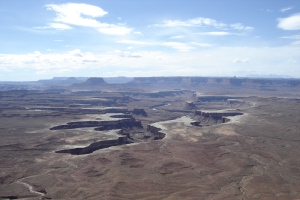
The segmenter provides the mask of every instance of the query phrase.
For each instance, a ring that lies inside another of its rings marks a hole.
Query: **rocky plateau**
[[[225,199],[279,199],[300,199],[300,145],[300,81],[296,79],[264,79],[208,77],[158,77],[114,78],[106,79],[97,77],[87,78],[66,77],[23,83],[0,83],[0,199],[141,199],[147,200],[200,199],[210,200]]]

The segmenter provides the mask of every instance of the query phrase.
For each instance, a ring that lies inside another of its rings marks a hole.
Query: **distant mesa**
[[[294,87],[299,86],[300,84],[300,80],[289,80],[289,82],[288,80],[286,84],[291,86]]]
[[[58,86],[56,85],[64,86],[68,86],[74,84],[81,83],[86,80],[82,79],[84,78],[67,77],[54,77],[54,78],[47,80],[48,79],[44,80],[39,80],[38,83],[40,83],[44,85],[45,86]]]
[[[61,89],[68,89],[68,87],[77,87],[81,88],[86,87],[88,88],[99,89],[98,85],[106,88],[115,89],[121,92],[125,87],[128,91],[135,92],[139,92],[150,87],[154,90],[156,88],[174,90],[190,89],[194,87],[200,88],[208,87],[216,89],[237,89],[241,88],[248,89],[258,89],[261,91],[277,91],[281,89],[290,89],[294,90],[300,88],[300,79],[292,78],[287,79],[285,78],[260,78],[238,77],[200,77],[194,76],[186,77],[182,76],[168,77],[128,77],[121,76],[117,77],[103,77],[105,78],[97,77],[56,77],[49,79],[34,81],[21,82],[5,81],[0,81],[0,91],[15,90],[21,90],[46,89],[50,92],[65,92]],[[153,93],[150,95],[162,95],[162,93]]]
[[[69,78],[65,81],[72,82],[78,82],[78,81],[75,77],[71,77]]]
[[[184,79],[184,77],[136,77],[129,83],[134,84],[138,83],[141,84],[156,84],[167,83],[180,84]]]
[[[103,78],[105,82],[109,83],[110,84],[124,84],[129,82],[133,80],[133,78],[131,77],[119,76],[117,77],[105,77]]]
[[[147,85],[154,85],[169,84],[175,86],[175,85],[186,86],[205,86],[230,87],[234,88],[238,87],[255,88],[259,88],[262,90],[276,90],[278,86],[290,88],[291,87],[300,87],[300,80],[298,79],[268,78],[252,78],[222,77],[135,77],[132,81],[127,84],[131,86],[140,85],[144,86]]]
[[[96,77],[92,77],[86,80],[86,81],[79,85],[93,86],[95,85],[106,84],[106,83],[103,78]]]

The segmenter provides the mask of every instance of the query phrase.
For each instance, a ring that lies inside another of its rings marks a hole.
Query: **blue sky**
[[[88,77],[135,76],[229,76],[274,75],[300,78],[300,0],[294,0],[184,0],[87,0],[83,1],[31,0],[2,0],[0,4],[0,81],[38,80],[58,76],[84,76]]]

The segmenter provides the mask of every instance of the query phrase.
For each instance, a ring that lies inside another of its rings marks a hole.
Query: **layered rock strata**
[[[162,132],[162,129],[151,125],[148,125],[147,127],[147,131],[152,132],[150,133],[154,134],[154,140],[156,140],[163,139],[166,135],[166,134]]]
[[[243,113],[232,111],[197,111],[196,110],[195,115],[200,116],[204,118],[216,120],[218,122],[225,123],[231,120],[226,117],[241,115],[243,115]]]

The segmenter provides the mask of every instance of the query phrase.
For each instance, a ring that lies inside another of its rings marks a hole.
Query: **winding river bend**
[[[36,191],[33,186],[27,183],[22,181],[22,179],[25,179],[23,178],[16,181],[16,182],[23,185],[28,188],[28,190],[32,193],[37,195],[41,197],[41,200],[43,196],[44,198],[45,194],[44,193]]]

